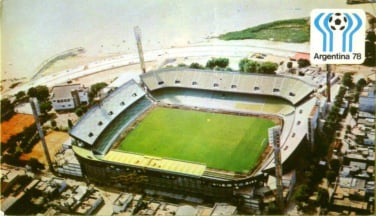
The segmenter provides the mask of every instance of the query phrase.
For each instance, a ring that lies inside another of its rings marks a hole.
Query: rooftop
[[[54,99],[66,98],[70,98],[72,97],[71,92],[72,91],[81,89],[81,85],[79,84],[73,84],[69,85],[64,85],[54,86],[51,91],[52,91],[52,96],[50,96]]]

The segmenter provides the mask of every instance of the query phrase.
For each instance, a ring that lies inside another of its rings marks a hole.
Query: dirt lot
[[[23,131],[25,127],[29,127],[31,125],[35,123],[34,118],[32,115],[24,114],[16,114],[13,116],[8,120],[1,123],[1,142],[3,143],[7,143],[7,142],[12,135],[14,135],[18,134]]]
[[[54,161],[55,155],[59,149],[60,150],[62,148],[62,144],[69,138],[69,134],[65,132],[60,132],[54,131],[52,132],[51,132],[45,136],[46,141],[49,151],[50,156],[52,161]],[[33,158],[37,158],[39,161],[47,166],[47,164],[42,145],[43,144],[39,141],[33,148],[31,152],[30,153],[21,155],[20,159],[23,160],[27,160],[33,157]]]

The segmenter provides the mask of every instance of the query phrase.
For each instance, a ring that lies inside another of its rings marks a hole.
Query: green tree
[[[341,164],[339,160],[340,159],[332,159],[330,162],[330,166],[333,171],[337,173],[339,171]]]
[[[20,91],[15,94],[17,95],[15,95],[17,100],[22,99],[25,95],[26,97],[26,95],[25,91]]]
[[[206,64],[206,67],[212,69],[216,66],[216,63],[214,58],[213,58],[209,60],[208,60]]]
[[[326,208],[327,207],[329,203],[328,204],[329,198],[329,194],[327,189],[319,188],[318,192],[317,203],[319,205],[322,207]]]
[[[287,61],[287,68],[290,69],[292,68],[293,64],[290,60],[288,63]]]
[[[268,62],[264,62],[260,64],[258,72],[262,73],[271,74],[275,74],[276,69],[277,71],[278,65],[279,64],[275,64],[277,63],[266,61]]]
[[[5,98],[1,100],[1,111],[2,115],[4,112],[4,114],[9,112],[13,112],[14,106],[8,98]]]
[[[189,68],[198,69],[203,69],[204,67],[198,63],[196,62],[194,62],[190,64]]]
[[[39,103],[41,113],[45,114],[45,115],[52,109],[52,105],[50,101],[43,101]]]
[[[337,174],[336,172],[332,170],[328,170],[327,172],[326,170],[326,177],[330,183],[334,181],[336,179],[337,175]]]
[[[216,61],[216,66],[220,67],[221,68],[226,68],[229,64],[229,59],[227,58],[216,58],[215,63]]]
[[[44,169],[44,165],[37,160],[39,159],[34,158],[30,158],[28,162],[26,163],[32,168],[30,169],[34,172],[39,171]]]
[[[356,84],[356,89],[357,91],[361,91],[367,84],[366,80],[363,78],[361,78],[361,80],[360,78]]]
[[[49,99],[49,90],[47,86],[40,85],[36,87],[32,87],[28,89],[27,95],[30,97],[35,97],[40,101],[45,101]]]
[[[79,117],[81,117],[84,113],[83,109],[80,107],[78,107],[75,111],[76,115]]]
[[[304,184],[300,185],[299,185],[296,190],[294,194],[294,197],[295,201],[300,202],[304,202],[308,201],[309,195],[309,189],[308,185]]]
[[[36,87],[36,88],[37,95],[36,96],[39,101],[47,101],[49,98],[49,90],[47,86],[40,85]]]
[[[305,59],[299,59],[297,62],[299,68],[302,68],[307,67],[311,65],[309,60]]]
[[[71,119],[68,119],[67,121],[69,129],[70,128],[72,128],[73,127],[73,123],[72,123]]]
[[[253,73],[258,72],[259,68],[259,66],[260,66],[258,62],[251,60],[249,60],[245,66],[245,72]]]
[[[358,108],[354,106],[351,106],[349,112],[350,110],[350,114],[353,116],[355,116],[358,110]]]
[[[348,88],[352,88],[354,84],[353,82],[353,78],[351,73],[345,73],[343,76],[342,80],[342,84],[345,86],[350,87]]]
[[[97,95],[100,90],[106,87],[107,87],[108,84],[104,82],[101,82],[91,85],[89,95],[89,96],[91,102],[96,95]]]
[[[56,127],[57,125],[57,124],[56,120],[51,120],[51,125],[52,127]]]
[[[206,67],[212,69],[216,67],[222,68],[226,68],[229,64],[229,59],[227,58],[213,58],[209,60],[208,60],[206,64]]]
[[[246,72],[245,67],[245,66],[249,61],[249,59],[248,58],[244,58],[240,60],[238,65],[239,67],[239,71],[244,72]]]
[[[29,97],[36,97],[37,95],[37,89],[34,87],[32,87],[28,89],[27,94]]]

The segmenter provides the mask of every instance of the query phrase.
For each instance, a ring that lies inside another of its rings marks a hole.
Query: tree
[[[328,205],[329,198],[329,194],[327,189],[319,188],[318,192],[317,201],[318,205],[320,205],[322,207],[326,208]]]
[[[194,62],[190,64],[189,68],[198,69],[203,69],[204,67],[198,63],[196,62]]]
[[[30,97],[36,97],[37,95],[37,91],[35,87],[32,87],[28,89],[27,95]]]
[[[75,111],[76,115],[79,117],[81,117],[83,114],[84,113],[82,108],[80,107],[78,107]]]
[[[35,172],[41,170],[43,170],[44,169],[44,165],[37,160],[39,159],[34,158],[30,158],[27,164],[30,166],[32,171]]]
[[[229,64],[229,59],[227,58],[214,58],[210,59],[206,64],[206,67],[212,69],[216,67],[222,68],[226,68]]]
[[[24,97],[25,95],[26,97],[26,95],[25,91],[18,91],[20,92],[16,93],[16,95],[15,95],[17,100],[18,100]]]
[[[350,87],[348,88],[352,88],[353,84],[354,86],[352,74],[350,73],[345,73],[343,76],[342,80],[342,84],[345,86]]]
[[[244,58],[240,60],[238,66],[239,66],[239,70],[242,72],[247,72],[245,70],[245,66],[249,61],[249,59],[245,58]]]
[[[332,170],[328,170],[327,172],[326,170],[326,177],[330,183],[334,181],[336,179],[337,175],[337,173]]]
[[[354,106],[351,106],[349,112],[350,110],[350,114],[353,116],[355,116],[358,110],[358,108]]]
[[[250,60],[246,63],[245,68],[245,72],[254,73],[258,71],[259,67],[260,66],[258,62]]]
[[[309,187],[305,184],[301,184],[303,185],[299,185],[296,190],[294,194],[294,199],[298,202],[306,202],[308,200],[309,194]]]
[[[46,114],[52,109],[52,105],[50,101],[43,101],[39,103],[41,113]]]
[[[216,66],[220,67],[221,68],[226,68],[229,64],[229,59],[227,58],[216,58],[215,60]]]
[[[364,62],[364,65],[371,66],[375,66],[376,64],[376,45],[375,47],[376,36],[374,31],[368,31],[366,36],[365,45],[365,56],[366,58]],[[375,18],[374,18],[370,20],[376,20]],[[371,24],[374,25],[374,22]]]
[[[290,69],[292,68],[293,64],[290,60],[288,63],[287,61],[287,68]]]
[[[261,73],[271,74],[275,74],[276,69],[278,68],[278,64],[275,64],[277,63],[266,61],[268,62],[264,62],[260,64],[258,72],[259,71]]]
[[[216,66],[214,59],[213,58],[209,60],[208,60],[206,64],[206,67],[212,69]]]
[[[340,168],[341,164],[339,160],[340,159],[333,159],[330,161],[330,165],[331,169],[335,172],[338,172]]]
[[[299,68],[303,68],[311,65],[309,60],[305,59],[298,59],[297,64],[298,62],[298,66]]]
[[[367,84],[366,80],[363,78],[361,78],[361,80],[360,78],[356,84],[356,89],[357,91],[361,91]]]
[[[73,127],[73,123],[72,123],[71,119],[68,119],[67,121],[69,129],[70,128],[72,128]]]
[[[44,86],[40,85],[36,87],[36,91],[37,95],[36,96],[39,101],[47,101],[49,98],[49,90],[47,86]]]
[[[100,82],[92,85],[91,84],[90,91],[89,95],[91,102],[92,100],[97,94],[101,89],[105,88],[108,84],[104,82]]]
[[[4,113],[13,112],[14,106],[8,98],[5,98],[1,100],[1,113]]]
[[[35,97],[40,101],[44,101],[48,100],[49,96],[49,90],[47,86],[44,86],[40,85],[36,87],[32,87],[28,89],[27,95],[30,97]]]
[[[57,125],[57,124],[56,120],[51,120],[51,125],[52,127],[56,127]]]

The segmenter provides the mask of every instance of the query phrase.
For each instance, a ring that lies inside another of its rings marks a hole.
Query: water
[[[345,4],[346,0],[251,0],[185,0],[160,0],[156,1],[138,0],[55,0],[3,0],[2,33],[3,56],[1,60],[2,65],[1,78],[30,77],[34,74],[36,69],[43,61],[51,56],[69,49],[82,46],[86,49],[89,56],[100,56],[113,53],[128,53],[137,51],[132,28],[137,25],[142,29],[142,38],[145,51],[164,48],[177,45],[184,45],[203,41],[206,37],[220,34],[230,31],[239,30],[259,24],[275,20],[302,17],[308,17],[311,10],[315,8],[346,8],[351,7],[362,8],[376,15],[374,5],[368,4],[349,6]]]

